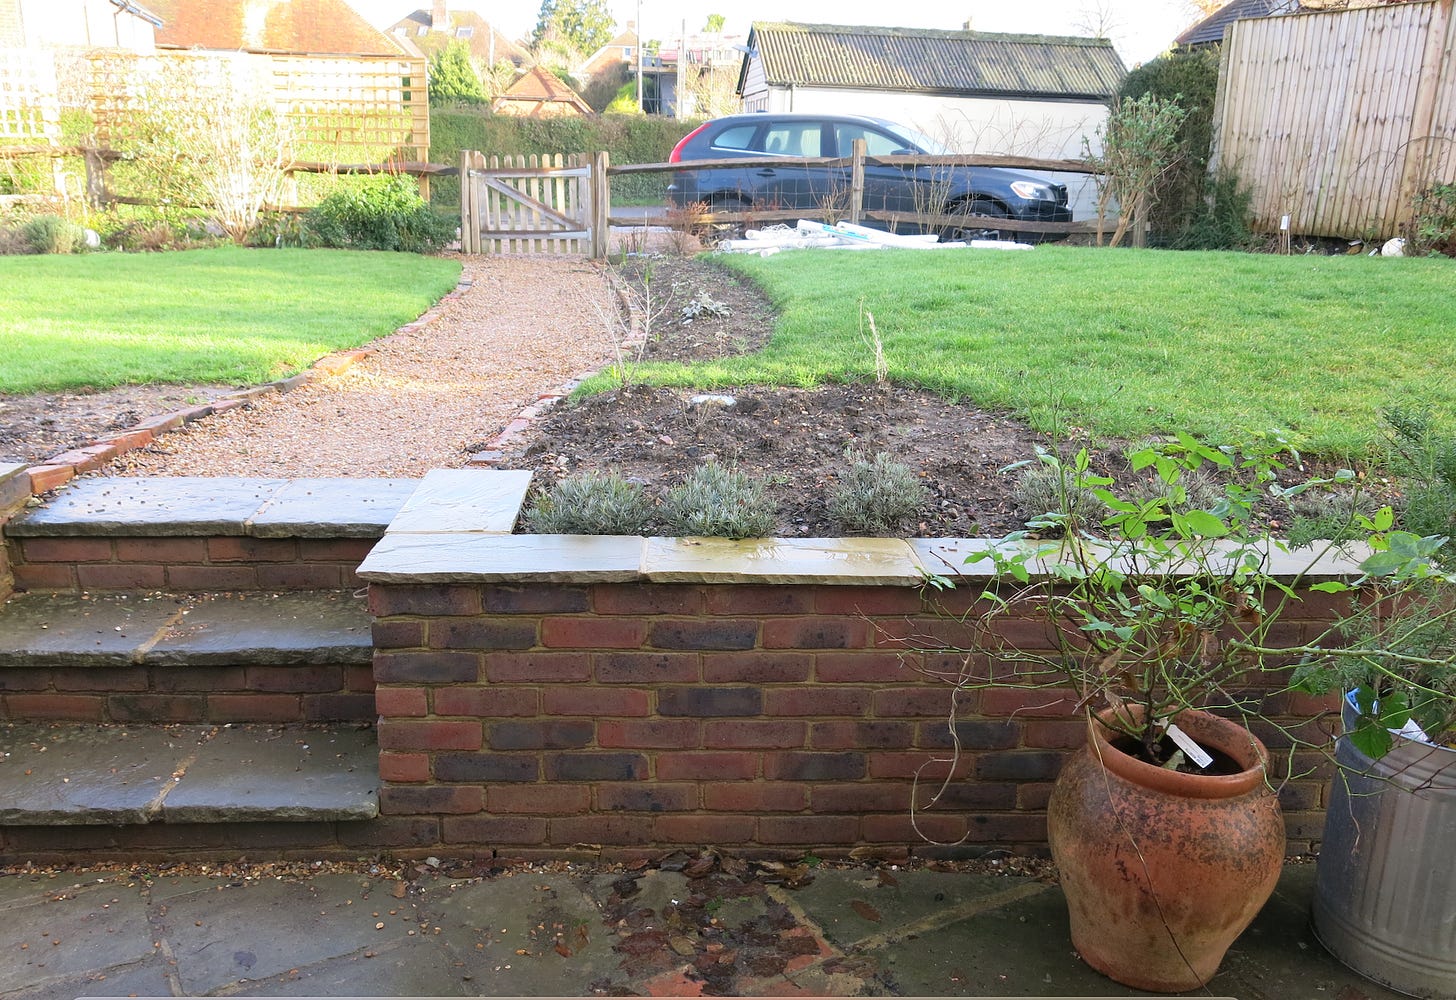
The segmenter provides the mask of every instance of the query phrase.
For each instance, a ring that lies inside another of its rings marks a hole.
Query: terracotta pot
[[[1048,805],[1049,839],[1068,903],[1073,944],[1087,964],[1124,985],[1158,992],[1180,992],[1203,987],[1216,971],[1226,951],[1271,895],[1280,875],[1285,848],[1285,830],[1276,796],[1265,781],[1266,748],[1242,726],[1203,712],[1187,711],[1176,717],[1176,724],[1204,747],[1216,749],[1234,759],[1243,770],[1230,776],[1201,776],[1166,770],[1143,762],[1114,748],[1104,726],[1092,724],[1090,742],[1064,765]]]

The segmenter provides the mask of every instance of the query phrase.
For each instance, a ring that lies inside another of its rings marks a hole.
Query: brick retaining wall
[[[417,832],[433,824],[446,847],[559,852],[590,845],[627,854],[632,846],[716,845],[741,851],[978,853],[990,847],[1037,852],[1045,849],[1045,802],[1065,752],[1082,743],[1083,728],[1056,692],[1003,688],[962,691],[955,724],[962,750],[951,782],[937,806],[910,821],[912,791],[923,804],[947,775],[951,687],[915,668],[957,667],[960,658],[923,650],[958,640],[961,626],[925,608],[918,588],[899,586],[655,584],[649,583],[412,585],[372,583],[383,813]],[[1326,772],[1313,753],[1282,788],[1291,853],[1306,850],[1320,837]],[[1329,601],[1311,594],[1304,621],[1285,616],[1285,638],[1298,641],[1329,616]],[[1020,639],[1041,643],[1042,625],[1026,621]],[[964,841],[960,848],[934,848],[920,834],[945,843]],[[1271,703],[1270,709],[1307,710],[1312,706]],[[1262,733],[1276,749],[1278,732]]]

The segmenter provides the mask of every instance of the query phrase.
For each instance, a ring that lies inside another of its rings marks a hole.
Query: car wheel
[[[708,199],[706,203],[709,215],[724,212],[745,212],[752,206],[744,200],[736,197],[719,195]],[[711,222],[707,228],[709,237],[715,240],[741,237],[747,224],[742,221]]]
[[[1014,232],[986,227],[983,223],[978,225],[952,226],[941,232],[941,240],[948,241],[993,240],[1007,240],[1016,238]],[[1008,212],[1001,205],[986,199],[969,199],[956,202],[949,206],[947,214],[977,215],[995,218],[1008,218]]]

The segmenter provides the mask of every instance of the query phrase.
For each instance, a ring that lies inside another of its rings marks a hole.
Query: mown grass
[[[692,365],[654,364],[633,367],[629,377],[651,382],[710,388],[753,383],[801,386],[874,377],[864,310],[874,314],[892,379],[1023,416],[1041,429],[1072,424],[1098,435],[1131,439],[1183,429],[1211,441],[1245,440],[1252,434],[1277,431],[1305,450],[1335,458],[1368,454],[1379,438],[1379,412],[1390,405],[1427,406],[1441,418],[1456,414],[1456,269],[1451,260],[1257,255],[1040,247],[1033,252],[792,252],[765,259],[737,256],[719,258],[728,268],[760,284],[782,312],[770,344],[754,355]],[[612,379],[607,374],[585,388],[600,389]]]
[[[456,283],[461,267],[456,261],[415,255],[331,250],[251,250],[228,247],[170,253],[0,257],[0,393],[9,394],[154,383],[210,383],[249,384],[291,375],[326,353],[363,344],[418,316]]]

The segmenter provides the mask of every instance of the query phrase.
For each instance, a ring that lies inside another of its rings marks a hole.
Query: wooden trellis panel
[[[1254,229],[1275,232],[1288,214],[1291,232],[1308,235],[1390,237],[1409,219],[1413,194],[1435,182],[1456,182],[1456,64],[1453,60],[1452,0],[1431,0],[1351,10],[1240,20],[1230,30],[1224,45],[1215,115],[1213,169],[1232,169],[1253,193]]]
[[[50,51],[15,49],[0,49],[0,140],[20,140],[32,144],[55,144],[60,138],[59,104],[54,57]]]
[[[461,181],[462,253],[541,253],[588,254],[591,248],[590,166],[584,155],[574,154],[564,160],[561,154],[523,157],[486,157],[478,151],[461,151]]]

